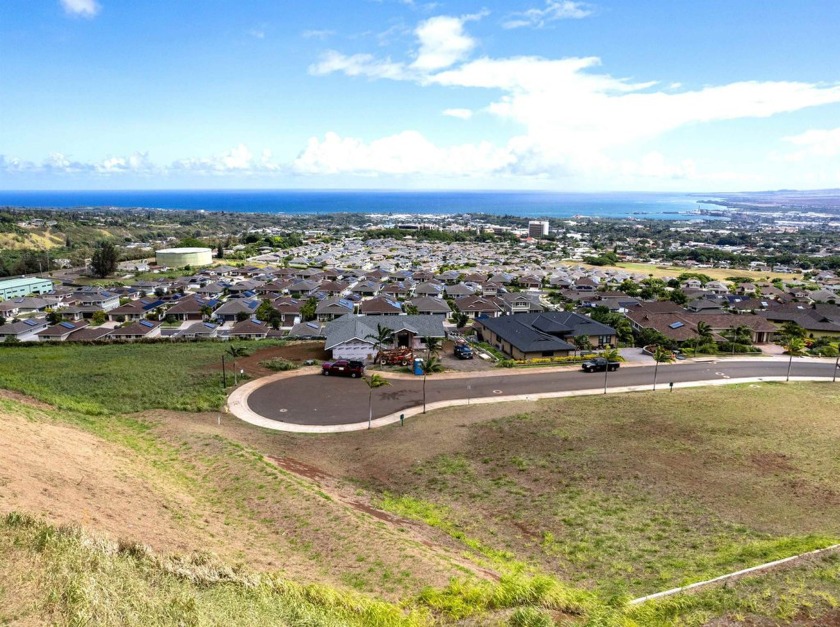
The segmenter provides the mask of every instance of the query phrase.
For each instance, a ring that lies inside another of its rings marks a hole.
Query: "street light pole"
[[[607,363],[605,367],[604,391],[605,396],[607,393],[608,371],[609,373],[609,363]]]

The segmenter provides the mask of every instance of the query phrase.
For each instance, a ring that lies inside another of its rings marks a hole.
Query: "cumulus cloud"
[[[507,29],[512,29],[525,27],[542,28],[555,21],[569,19],[581,19],[593,15],[595,7],[587,3],[570,0],[547,0],[544,8],[532,8],[525,11],[512,13],[502,22],[502,26]]]
[[[109,156],[102,160],[80,161],[60,152],[52,153],[40,163],[8,156],[0,155],[0,174],[18,176],[46,174],[57,176],[85,175],[98,178],[131,176],[135,177],[166,176],[188,173],[197,175],[247,177],[257,175],[268,175],[288,171],[288,164],[278,163],[267,149],[256,155],[244,144],[240,144],[231,150],[207,157],[182,158],[168,164],[160,164],[152,161],[148,152],[135,152],[127,156]]]
[[[460,17],[446,16],[436,16],[420,22],[413,32],[418,44],[412,63],[397,62],[387,59],[381,59],[366,53],[346,55],[334,50],[329,50],[323,53],[319,61],[308,68],[311,75],[325,75],[335,73],[343,73],[348,76],[365,76],[371,78],[385,78],[395,80],[413,80],[422,81],[425,76],[431,72],[442,70],[466,59],[476,46],[476,41],[465,32],[464,23],[484,17],[484,12]],[[387,32],[397,29],[402,30],[402,26],[397,26]]]
[[[516,159],[509,148],[499,148],[487,142],[446,147],[438,147],[417,131],[406,131],[401,133],[368,142],[355,138],[341,136],[335,133],[327,133],[323,139],[311,138],[307,146],[293,163],[292,168],[296,173],[325,175],[336,174],[352,174],[366,176],[391,175],[432,175],[442,177],[463,177],[484,176],[508,168]]]
[[[521,134],[509,139],[508,154],[516,160],[508,169],[533,175],[544,173],[607,172],[621,169],[610,156],[613,151],[692,125],[744,118],[761,118],[840,101],[840,85],[823,85],[790,81],[744,81],[688,89],[679,84],[615,77],[603,71],[600,57],[573,57],[554,59],[532,56],[468,59],[478,43],[463,30],[470,17],[440,17],[422,21],[415,31],[421,46],[410,64],[365,54],[347,56],[335,51],[327,52],[311,70],[315,74],[343,73],[347,75],[414,82],[418,84],[487,90],[488,102],[480,109],[505,122],[507,127],[521,129]],[[684,162],[666,166],[653,156],[639,159],[632,167],[641,176],[700,176],[694,166]],[[548,2],[545,15],[575,17],[575,11],[591,11],[590,5]],[[808,150],[833,150],[833,136],[811,135],[801,140],[815,143]],[[465,109],[444,109],[444,115],[467,119],[472,113]],[[321,152],[335,146],[328,142],[319,144]]]
[[[421,46],[411,67],[423,71],[429,71],[440,70],[466,58],[476,45],[475,40],[464,32],[464,24],[465,18],[446,16],[436,16],[422,22],[414,31]]]
[[[814,129],[806,131],[800,134],[783,138],[784,141],[800,148],[794,152],[785,155],[785,161],[801,161],[810,157],[829,158],[840,156],[840,128],[833,129]]]
[[[92,18],[98,13],[101,7],[96,0],[60,0],[61,5],[67,14],[84,17]]]

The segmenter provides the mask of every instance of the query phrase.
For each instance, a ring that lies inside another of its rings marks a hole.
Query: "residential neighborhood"
[[[411,238],[366,240],[352,236],[327,242],[316,240],[285,251],[296,263],[287,265],[274,252],[233,264],[223,262],[173,273],[150,262],[142,279],[131,281],[131,275],[105,288],[34,276],[0,281],[0,293],[9,295],[0,302],[0,340],[22,342],[263,339],[268,338],[320,338],[335,358],[374,360],[377,352],[370,339],[379,325],[393,330],[395,344],[421,349],[424,337],[466,336],[515,361],[574,354],[579,351],[637,344],[667,344],[671,349],[734,346],[736,329],[740,348],[767,346],[778,340],[782,327],[796,325],[810,342],[840,337],[840,278],[831,271],[812,272],[798,279],[742,280],[711,279],[699,268],[685,267],[671,276],[550,259],[530,241],[519,245],[466,242],[455,244],[430,242]]]

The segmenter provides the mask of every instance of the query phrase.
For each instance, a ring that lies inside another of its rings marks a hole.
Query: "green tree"
[[[624,359],[616,348],[605,348],[601,353],[601,357],[605,359],[609,362],[624,361]],[[604,389],[604,394],[608,393],[607,392],[608,384],[608,380],[609,366],[605,368]]]
[[[423,373],[423,385],[422,389],[423,393],[423,413],[426,414],[426,383],[428,375],[438,373],[443,371],[443,367],[438,357],[434,355],[430,355],[429,357],[421,362],[421,369]]]
[[[427,336],[422,339],[427,349],[430,356],[438,356],[442,347],[442,341],[440,338]]]
[[[730,341],[732,353],[734,355],[737,346],[752,346],[752,329],[745,325],[739,325],[731,329],[726,332],[726,338]]]
[[[318,300],[314,297],[310,297],[301,307],[300,311],[301,315],[303,321],[310,321],[315,319],[316,315],[316,311]]]
[[[378,322],[376,334],[368,334],[365,339],[373,340],[374,348],[378,354],[384,346],[392,344],[394,335],[394,331]]]
[[[677,289],[672,290],[669,296],[669,300],[677,304],[682,305],[687,304],[688,298],[685,293],[682,289],[677,288]]]
[[[99,325],[103,324],[106,320],[106,315],[104,311],[101,310],[94,312],[91,319],[92,319],[93,324]]]
[[[118,261],[118,254],[114,245],[111,242],[103,241],[97,244],[93,252],[90,265],[92,273],[97,277],[104,278],[111,274],[116,270]]]
[[[469,317],[467,313],[461,312],[455,312],[452,317],[456,325],[456,329],[461,329],[465,327],[469,322]]]
[[[795,321],[788,321],[783,323],[780,330],[780,334],[784,342],[786,342],[793,338],[805,339],[806,335],[806,330]]]
[[[674,356],[672,352],[663,346],[657,346],[653,355],[655,362],[653,389],[655,392],[657,381],[658,367],[660,363],[672,363],[674,360]]]
[[[585,335],[577,336],[572,338],[573,343],[575,347],[575,355],[576,357],[579,350],[582,354],[584,350],[591,350],[592,346],[591,341],[589,336]]]
[[[805,347],[804,341],[802,338],[790,336],[787,340],[784,346],[785,350],[789,355],[789,363],[786,377],[786,381],[789,381],[792,367],[792,361],[793,357],[803,356]]]
[[[272,311],[276,311],[272,304],[271,300],[266,298],[262,300],[260,304],[255,311],[255,315],[258,320],[263,321],[267,321],[271,316]]]
[[[371,429],[372,417],[372,398],[373,390],[377,388],[390,385],[390,382],[381,375],[377,373],[375,373],[363,379],[369,388],[369,412],[368,429]]]

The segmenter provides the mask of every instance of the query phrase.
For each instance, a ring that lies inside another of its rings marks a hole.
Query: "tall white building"
[[[540,238],[549,235],[549,221],[529,221],[528,228],[528,234],[530,238]]]

